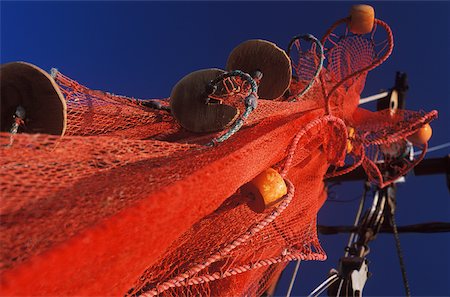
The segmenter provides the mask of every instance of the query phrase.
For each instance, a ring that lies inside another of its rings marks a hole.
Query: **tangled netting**
[[[290,260],[324,260],[326,256],[319,243],[316,230],[317,213],[327,196],[324,178],[345,174],[362,164],[372,182],[384,187],[412,168],[424,156],[426,145],[418,158],[410,159],[390,153],[395,148],[412,146],[405,138],[437,116],[436,112],[399,111],[393,116],[389,111],[371,112],[358,108],[358,101],[368,72],[382,63],[392,51],[392,35],[388,26],[377,19],[377,27],[368,37],[338,31],[344,20],[336,23],[322,40],[326,62],[319,75],[314,77],[315,70],[321,62],[316,46],[298,51],[293,65],[295,76],[288,93],[271,102],[260,98],[257,109],[249,115],[242,128],[226,141],[216,146],[204,146],[222,133],[196,134],[183,130],[168,110],[170,100],[141,100],[90,89],[58,72],[52,73],[67,102],[67,128],[64,137],[36,134],[0,134],[1,157],[0,249],[1,295],[50,295],[207,296],[259,296],[269,287]],[[280,204],[262,213],[255,213],[246,205],[249,200],[239,189],[268,167],[276,168],[287,182],[288,192]],[[245,109],[242,101],[234,100],[240,109]],[[355,129],[354,136],[348,133],[349,126]],[[347,151],[348,143],[352,144],[352,151]],[[388,169],[391,174],[381,175]]]

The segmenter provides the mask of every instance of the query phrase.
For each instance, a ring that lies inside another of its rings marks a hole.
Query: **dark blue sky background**
[[[198,69],[215,67],[224,68],[228,54],[239,43],[247,39],[260,38],[272,41],[284,49],[292,36],[301,33],[312,33],[320,38],[334,21],[347,15],[351,2],[115,2],[5,2],[1,1],[1,63],[20,60],[33,63],[46,70],[56,66],[63,73],[89,87],[140,98],[167,98],[174,84],[186,74]],[[449,125],[450,61],[450,2],[395,2],[373,2],[377,17],[387,22],[394,32],[395,48],[389,60],[369,74],[363,96],[370,95],[393,85],[395,72],[399,70],[408,73],[410,86],[407,109],[439,110],[439,119],[432,124],[433,134],[430,147],[450,141]],[[401,236],[413,296],[450,296],[450,238],[448,234],[426,235],[405,234]],[[406,183],[399,186],[397,212],[399,225],[431,221],[450,221],[450,199],[443,176],[418,177],[408,176]],[[399,296],[404,294],[392,236],[381,235],[371,244],[370,269],[374,276],[366,283],[365,294],[369,296]],[[328,261],[302,263],[293,294],[304,296],[324,279],[329,269],[336,266],[348,236],[321,236],[321,241],[329,257]],[[327,202],[319,215],[319,224],[352,224],[358,202],[349,203]],[[363,183],[352,183],[335,188],[339,199],[353,199],[362,192]],[[280,295],[285,294],[288,280],[285,276],[278,291]],[[450,152],[447,148],[427,156],[443,156]]]

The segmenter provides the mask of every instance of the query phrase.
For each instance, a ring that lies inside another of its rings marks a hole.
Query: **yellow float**
[[[271,168],[269,168],[257,176],[251,181],[242,187],[242,193],[250,198],[248,205],[253,211],[260,213],[272,207],[281,202],[283,196],[287,194],[287,187],[285,182],[281,175],[275,170]]]
[[[413,134],[407,137],[408,140],[414,144],[418,145],[422,145],[428,142],[432,135],[432,129],[430,125],[428,124],[426,124],[423,126],[417,131]]]

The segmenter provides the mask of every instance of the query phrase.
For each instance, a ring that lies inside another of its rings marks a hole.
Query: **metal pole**
[[[384,92],[367,97],[363,98],[360,99],[359,102],[360,105],[375,101],[380,100],[378,99],[386,98],[384,97],[388,96],[389,92],[385,91],[387,92]]]
[[[290,297],[293,287],[298,271],[300,263],[300,259],[299,261],[298,259],[293,273],[289,287],[287,292],[286,297]]]

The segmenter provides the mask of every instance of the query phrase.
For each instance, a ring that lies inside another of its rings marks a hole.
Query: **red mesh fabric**
[[[338,83],[349,75],[366,67],[372,64],[375,59],[375,53],[371,41],[361,36],[350,36],[340,40],[327,52],[328,67],[330,78]],[[353,86],[360,77],[357,76],[344,82],[343,86],[347,88]],[[364,83],[358,83],[359,90],[357,91],[361,92],[364,85]],[[368,74],[366,72],[362,74]],[[362,81],[364,81],[363,77]]]
[[[165,133],[178,128],[178,126],[172,119],[167,117],[167,112],[149,108],[141,105],[142,100],[120,96],[96,90],[92,90],[71,79],[59,72],[55,72],[55,79],[65,97],[67,105],[67,127],[65,135],[87,136],[106,135],[138,139],[142,139]],[[157,123],[149,130],[149,125]],[[166,105],[169,103],[162,101]]]
[[[188,295],[254,296],[263,293],[282,268],[291,260],[322,260],[326,257],[318,241],[316,231],[316,215],[326,197],[323,179],[330,166],[337,167],[330,175],[342,174],[338,167],[344,164],[362,164],[374,182],[384,185],[416,164],[414,160],[398,166],[396,157],[384,158],[385,164],[379,165],[379,152],[392,143],[405,143],[405,137],[436,117],[436,112],[422,113],[406,111],[393,116],[384,112],[372,113],[356,108],[368,69],[381,63],[383,59],[362,37],[352,37],[337,44],[328,51],[330,63],[311,89],[297,102],[261,101],[242,129],[225,142],[216,147],[202,146],[218,134],[193,134],[182,129],[168,112],[142,106],[141,101],[91,90],[57,72],[55,78],[67,99],[68,115],[67,132],[63,138],[46,135],[0,134],[1,161],[0,248],[1,295],[155,295],[183,296]],[[290,193],[280,205],[262,214],[253,213],[246,205],[247,198],[239,192],[241,186],[269,167],[277,168],[292,184]],[[347,135],[346,124],[356,129],[352,152],[344,160]],[[393,176],[380,180],[379,166],[393,166]],[[291,96],[302,90],[301,81],[291,84]],[[338,118],[326,114],[326,102],[330,103],[330,113]],[[357,56],[349,61],[349,53]],[[195,273],[185,274],[195,268]]]
[[[3,293],[41,294],[118,294],[126,292],[141,272],[164,252],[166,247],[194,223],[211,213],[243,184],[265,169],[283,158],[291,137],[305,121],[310,121],[321,114],[319,110],[302,116],[290,117],[281,116],[264,120],[257,126],[243,130],[238,137],[233,138],[218,149],[147,140],[123,140],[105,137],[65,137],[58,139],[52,136],[34,135],[15,135],[12,148],[3,147],[2,170],[2,209],[2,269],[4,273]],[[3,144],[9,143],[9,134],[3,134]],[[83,261],[74,260],[72,255],[78,255]],[[91,282],[94,275],[97,282]]]
[[[334,23],[322,39],[326,58],[326,71],[321,71],[320,78],[323,83],[324,93],[329,105],[328,108],[336,115],[347,119],[352,117],[359,103],[357,96],[348,96],[345,92],[354,92],[359,95],[363,90],[367,73],[381,64],[389,57],[393,49],[393,36],[390,27],[382,21],[375,19],[373,31],[369,34],[361,35],[354,35],[348,31],[347,23],[350,19],[346,18]]]
[[[215,263],[200,273],[204,275],[212,275],[217,272],[223,274],[230,270],[245,266],[255,264],[261,261],[282,256],[283,251],[298,254],[302,259],[324,258],[315,233],[310,231],[315,230],[315,217],[325,197],[323,181],[316,176],[322,176],[328,167],[325,155],[317,151],[317,147],[312,146],[310,153],[316,149],[312,161],[305,160],[306,153],[303,157],[304,163],[308,163],[315,171],[300,166],[291,170],[296,173],[292,181],[296,187],[297,195],[288,208],[271,224],[258,233],[248,241],[234,250],[221,260]],[[143,293],[151,289],[163,280],[167,280],[185,272],[194,263],[202,263],[207,257],[234,240],[237,234],[242,234],[255,222],[261,221],[266,214],[256,214],[245,205],[246,198],[237,194],[227,199],[213,214],[201,220],[196,224],[169,248],[169,252],[160,259],[155,266],[149,267],[131,291],[130,295]],[[195,286],[186,292],[184,287],[172,289],[163,293],[172,296],[178,296],[191,293],[193,289],[198,293],[211,292],[213,296],[221,295],[224,286],[228,288],[224,293],[232,297],[237,294],[237,289],[247,291],[254,282],[264,271],[265,265],[260,268],[261,271],[227,278]],[[303,194],[306,197],[318,197],[311,200],[302,199]],[[167,269],[170,262],[173,269]],[[191,245],[196,242],[195,246]]]
[[[360,109],[355,114],[353,120],[359,135],[357,136],[364,145],[365,151],[362,164],[370,179],[379,186],[384,187],[393,182],[398,178],[410,171],[415,165],[423,159],[427,148],[427,144],[420,146],[416,144],[414,145],[405,139],[412,134],[425,124],[428,123],[437,117],[437,112],[433,111],[428,113],[422,111],[418,112],[414,112],[405,110],[399,110],[394,114],[389,110],[385,110],[375,113]],[[411,154],[413,146],[422,151],[420,156],[407,158]],[[388,175],[382,176],[381,172],[388,172]],[[405,154],[406,158],[399,154]]]
[[[316,44],[309,41],[307,42],[301,39],[297,39],[292,45],[289,54],[291,60],[293,77],[289,90],[287,98],[280,98],[285,100],[292,101],[299,98],[305,88],[307,87],[311,80],[315,79],[315,75],[318,69],[320,62],[320,58]],[[303,100],[306,96],[301,96]]]

